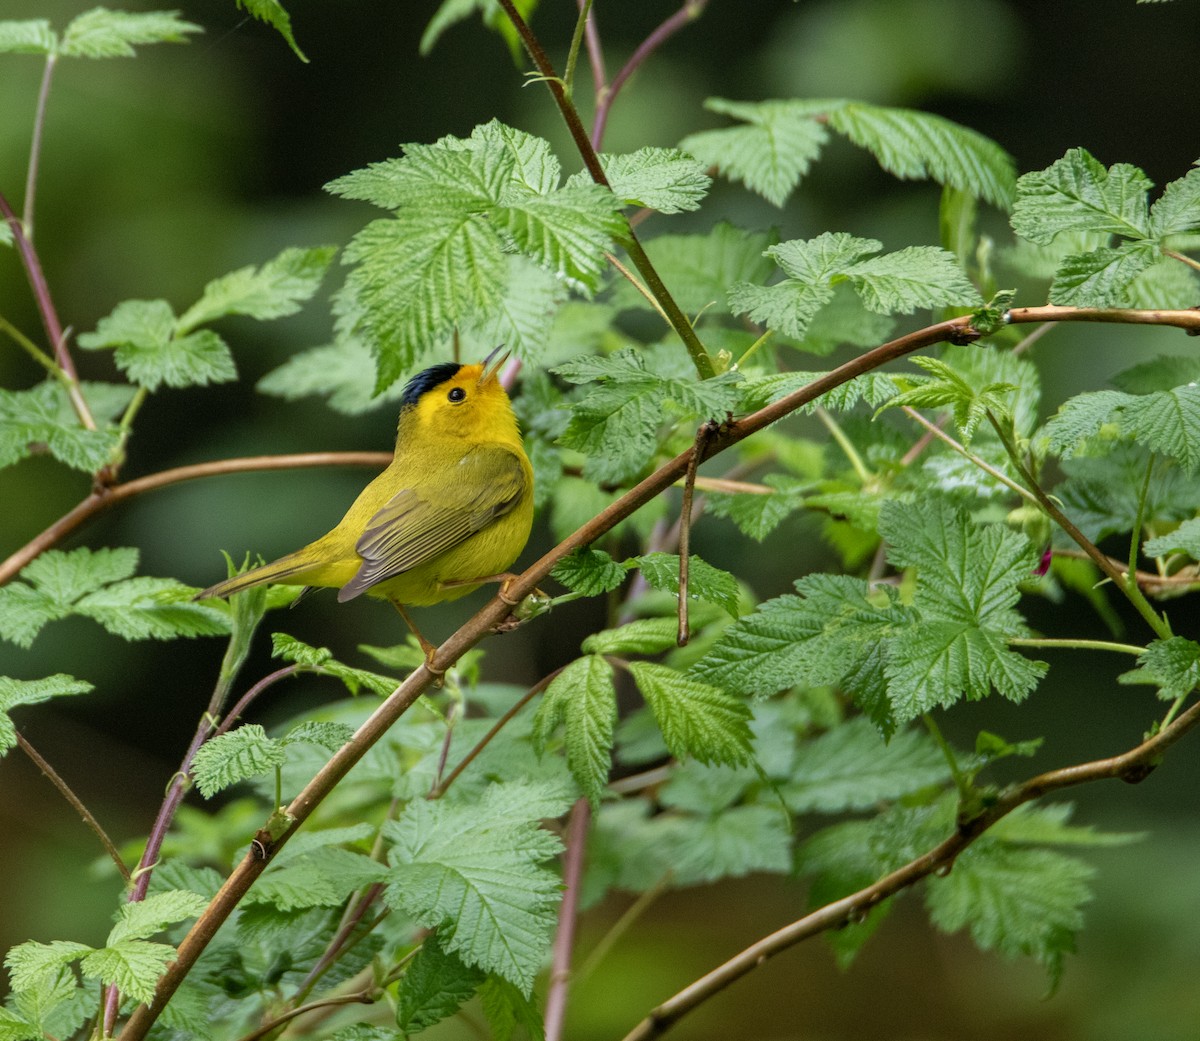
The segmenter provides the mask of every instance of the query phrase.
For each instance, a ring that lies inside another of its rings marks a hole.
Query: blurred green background
[[[295,31],[312,64],[301,64],[270,29],[249,20],[228,0],[171,3],[207,31],[187,46],[147,47],[137,60],[61,62],[48,109],[35,238],[64,324],[87,332],[123,298],[162,298],[183,309],[211,278],[292,245],[343,244],[375,211],[322,193],[328,179],[494,117],[555,140],[568,171],[577,167],[544,88],[525,82],[503,46],[473,21],[452,28],[428,59],[415,46],[435,3],[289,1]],[[1132,161],[1160,185],[1183,174],[1200,153],[1200,99],[1193,65],[1200,20],[1196,3],[969,0],[719,0],[643,68],[612,111],[607,150],[669,144],[716,121],[700,108],[704,97],[848,96],[933,110],[990,135],[1029,171],[1082,144],[1105,163]],[[1200,1034],[1200,832],[1194,807],[1200,772],[1192,740],[1142,786],[1081,790],[1077,820],[1149,833],[1143,843],[1086,854],[1099,869],[1096,901],[1059,995],[1045,1002],[1039,969],[979,955],[964,938],[935,935],[910,897],[846,975],[818,941],[783,955],[709,1004],[675,1032],[681,1038],[1093,1041],[1194,1041]],[[0,643],[0,674],[30,679],[62,670],[95,683],[92,697],[20,712],[21,729],[77,788],[119,841],[143,834],[207,698],[221,651],[219,641],[126,645],[81,620],[50,625],[28,653]],[[296,351],[329,340],[325,293],[299,316],[269,325],[230,319],[221,325],[243,376],[239,385],[157,393],[140,416],[125,477],[191,462],[261,452],[390,447],[395,423],[390,407],[350,421],[312,400],[289,405],[254,393],[253,383]],[[65,544],[138,546],[144,572],[205,585],[224,574],[218,549],[278,555],[328,527],[365,480],[364,472],[310,471],[237,476],[173,487],[120,506]],[[645,1010],[749,942],[802,912],[804,888],[787,880],[758,878],[667,896],[572,997],[568,1037],[619,1038]],[[0,951],[25,938],[100,941],[107,930],[115,883],[88,871],[98,852],[90,835],[23,756],[0,760]],[[649,224],[645,233],[699,229],[725,216],[747,227],[778,226],[786,239],[837,229],[881,238],[888,249],[936,240],[936,187],[893,182],[861,153],[834,142],[784,212],[721,184],[700,213]],[[1114,753],[1134,742],[1155,710],[1146,693],[1114,684],[1122,661],[1085,674],[1061,656],[1032,706],[970,705],[949,715],[947,730],[965,744],[982,725],[1013,738],[1049,734],[1036,768]],[[1182,348],[1170,330],[1060,329],[1041,346],[1047,409],[1139,358]],[[813,522],[801,517],[758,547],[742,545],[719,520],[698,526],[695,550],[749,578],[765,597],[826,559]],[[15,549],[87,494],[87,480],[42,459],[0,471],[0,557]],[[598,608],[583,603],[487,646],[489,671],[525,683],[569,659]],[[315,596],[275,625],[351,657],[357,643],[392,644],[402,635],[388,608]],[[32,56],[0,55],[0,189],[19,209],[41,62]],[[649,0],[596,0],[610,73],[675,5]],[[0,314],[32,334],[41,327],[13,252],[0,250]],[[544,0],[533,23],[560,65],[574,20],[574,0]],[[59,28],[89,5],[65,0],[4,0],[3,18],[48,17]],[[39,378],[22,353],[0,344],[0,386],[21,389]],[[260,711],[269,725],[274,707],[338,696],[315,680],[277,691]],[[629,902],[615,897],[582,919],[580,949],[586,951]],[[422,615],[427,633],[444,637],[483,594]],[[84,377],[112,378],[111,357],[77,352]],[[1080,601],[1069,602],[1081,636],[1107,633]],[[270,668],[262,646],[244,674],[253,679]],[[1184,603],[1171,613],[1177,631],[1190,632]],[[532,560],[549,537],[540,529],[523,560]],[[431,1037],[463,1036],[453,1022]]]

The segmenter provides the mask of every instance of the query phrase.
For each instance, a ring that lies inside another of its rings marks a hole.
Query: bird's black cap
[[[461,367],[458,363],[448,362],[436,365],[426,369],[413,376],[406,386],[400,400],[402,408],[414,406],[425,393],[453,377]]]

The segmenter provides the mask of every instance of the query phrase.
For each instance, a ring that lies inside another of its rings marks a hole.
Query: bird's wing
[[[369,587],[418,566],[467,539],[515,506],[526,488],[524,470],[515,452],[500,446],[477,446],[465,454],[437,492],[437,502],[425,497],[428,493],[411,487],[400,490],[371,517],[355,548],[364,561],[354,578],[340,590],[338,600],[348,600],[366,591]]]

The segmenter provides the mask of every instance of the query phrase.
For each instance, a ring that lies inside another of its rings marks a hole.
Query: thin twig
[[[36,750],[21,733],[17,731],[16,736],[17,744],[26,755],[39,769],[80,816],[84,822],[93,832],[125,881],[129,881],[131,876],[128,867],[124,864],[119,851],[98,821],[61,776]]]
[[[300,1016],[316,1010],[352,1004],[373,1004],[377,999],[373,991],[364,991],[351,994],[317,1000],[288,1011],[268,1020],[253,1031],[242,1036],[238,1041],[257,1041],[273,1033],[280,1027]]]
[[[679,568],[677,613],[678,617],[677,646],[686,646],[690,637],[688,584],[689,580],[690,538],[696,473],[705,443],[719,427],[709,419],[700,426],[697,432],[692,453],[685,476],[678,528]]]
[[[382,468],[392,460],[391,452],[316,452],[235,458],[182,466],[96,490],[20,549],[9,556],[0,566],[0,587],[11,580],[31,561],[96,515],[117,504],[138,495],[189,480],[236,473],[333,466],[364,466]]]
[[[34,220],[36,192],[48,98],[51,82],[58,55],[52,53],[47,55],[37,98],[23,204],[23,223],[27,234],[32,241],[34,234]]]
[[[609,112],[619,92],[637,69],[661,46],[676,33],[701,16],[709,0],[685,0],[681,8],[665,20],[643,40],[603,93],[603,97],[597,96],[597,106],[591,139],[594,147],[599,149],[604,136]]]
[[[1104,779],[1121,779],[1134,784],[1148,775],[1167,748],[1200,722],[1200,701],[1157,734],[1123,754],[1044,773],[1006,791],[996,801],[972,819],[960,821],[955,832],[936,847],[869,886],[821,908],[764,937],[653,1009],[623,1040],[644,1041],[661,1036],[682,1017],[777,954],[813,936],[855,920],[886,899],[939,870],[950,868],[962,851],[989,828],[1023,804],[1057,790]]]
[[[553,943],[550,979],[544,1015],[545,1041],[561,1041],[571,974],[571,959],[579,907],[580,886],[586,850],[586,839],[590,821],[590,804],[587,798],[581,798],[573,806],[565,829],[563,863],[563,881],[564,891],[559,913],[557,930]]]

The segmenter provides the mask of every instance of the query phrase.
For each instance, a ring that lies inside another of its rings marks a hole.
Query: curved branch
[[[182,466],[118,484],[96,489],[71,510],[0,564],[0,587],[8,582],[41,553],[52,547],[91,518],[118,503],[143,493],[177,483],[200,478],[235,473],[332,466],[366,466],[383,468],[392,460],[392,453],[372,451],[355,452],[328,452],[284,454],[236,458]]]
[[[1120,779],[1134,784],[1146,777],[1169,746],[1200,722],[1200,701],[1155,736],[1123,754],[1046,772],[1008,790],[988,809],[972,819],[960,823],[956,832],[930,851],[858,892],[830,903],[756,942],[651,1011],[623,1040],[642,1041],[660,1036],[683,1016],[778,953],[806,939],[859,918],[876,905],[940,869],[950,868],[959,854],[990,827],[1023,804],[1057,790],[1097,780]]]

